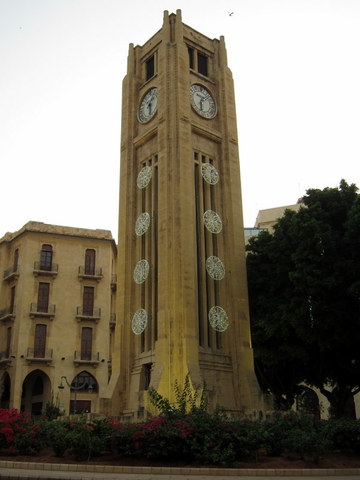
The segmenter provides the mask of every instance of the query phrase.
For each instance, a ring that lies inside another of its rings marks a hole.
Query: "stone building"
[[[102,394],[108,383],[111,355],[110,351],[111,337],[115,323],[114,308],[114,278],[116,254],[116,245],[109,231],[64,227],[34,222],[29,222],[18,231],[6,234],[0,241],[0,350],[1,406],[21,409],[37,416],[49,401],[56,403],[67,412],[80,411],[101,411]],[[73,383],[73,389],[68,388]]]
[[[129,45],[127,73],[123,82],[118,263],[117,325],[115,331],[112,370],[108,394],[113,412],[121,411],[132,419],[137,418],[148,408],[146,391],[150,385],[167,398],[174,400],[174,381],[182,384],[187,375],[195,389],[206,382],[211,408],[219,404],[234,414],[256,412],[261,408],[261,396],[254,372],[250,333],[237,129],[233,78],[228,66],[224,38],[210,39],[182,22],[181,10],[174,14],[164,12],[162,28],[142,46]]]
[[[263,407],[261,393],[255,376],[251,343],[237,128],[233,79],[228,65],[224,38],[210,39],[182,22],[181,10],[174,14],[164,12],[162,28],[141,47],[130,44],[127,73],[123,82],[118,252],[115,269],[115,245],[110,232],[59,227],[31,222],[15,233],[6,235],[0,241],[0,267],[4,273],[0,291],[1,365],[4,372],[2,404],[37,413],[52,397],[69,412],[80,409],[138,419],[149,409],[146,392],[150,385],[173,402],[175,380],[181,385],[188,376],[194,389],[206,384],[211,409],[221,404],[229,413],[257,416]],[[117,276],[116,305],[112,280],[114,272]]]

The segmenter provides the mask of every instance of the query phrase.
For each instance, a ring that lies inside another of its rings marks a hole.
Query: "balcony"
[[[102,269],[103,268],[87,268],[84,266],[79,266],[78,272],[78,276],[81,281],[85,279],[88,280],[95,280],[98,282],[103,278]]]
[[[94,307],[91,309],[92,308],[77,307],[77,309],[76,318],[78,322],[83,321],[92,321],[96,323],[100,320],[101,316],[101,309],[99,308]]]
[[[112,274],[111,277],[111,289],[114,291],[116,291],[117,287],[117,276],[116,274]]]
[[[12,356],[10,351],[8,350],[6,351],[0,352],[0,368],[6,368],[10,366],[12,362],[12,359],[16,357]]]
[[[114,328],[116,325],[116,315],[115,313],[111,313],[110,317],[110,321],[109,323],[111,328]]]
[[[15,315],[15,307],[13,306],[11,306],[4,309],[0,310],[0,322],[4,322],[3,323],[10,321],[14,321]]]
[[[54,318],[55,314],[55,305],[44,305],[36,303],[31,303],[30,310],[30,317],[32,318],[39,317],[48,318],[51,320]]]
[[[30,364],[35,363],[39,363],[49,365],[52,363],[53,358],[53,350],[51,349],[47,349],[37,348],[39,349],[28,348],[26,358],[27,363]]]
[[[100,362],[99,356],[99,352],[95,353],[91,353],[85,352],[85,354],[79,351],[75,351],[74,356],[74,363],[76,367],[85,365],[89,365],[96,368]]]
[[[13,265],[13,266],[5,270],[3,276],[3,280],[8,282],[14,279],[17,279],[19,275],[18,267],[17,265]]]
[[[58,264],[52,263],[49,265],[44,264],[38,261],[34,262],[34,266],[33,273],[35,277],[40,276],[51,276],[54,278],[57,276],[58,272]]]

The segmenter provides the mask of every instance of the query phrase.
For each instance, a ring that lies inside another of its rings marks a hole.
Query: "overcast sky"
[[[225,37],[229,64],[234,76],[236,97],[245,226],[253,226],[259,209],[292,204],[310,188],[336,187],[342,178],[360,186],[360,0],[199,0],[195,1],[129,0],[0,0],[0,172],[1,176],[0,237],[8,231],[16,231],[30,220],[77,227],[109,229],[117,239],[119,156],[121,117],[121,83],[125,74],[129,42],[141,45],[162,27],[164,9],[171,13],[181,8],[183,22],[211,38]]]

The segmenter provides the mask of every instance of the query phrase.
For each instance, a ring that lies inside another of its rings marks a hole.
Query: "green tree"
[[[337,417],[354,415],[354,411],[347,407],[353,403],[353,396],[360,391],[360,351],[359,344],[360,322],[360,200],[356,185],[349,185],[342,179],[339,188],[309,189],[303,199],[303,205],[297,213],[288,209],[275,226],[273,233],[263,232],[257,237],[251,239],[247,248],[247,260],[252,331],[256,367],[261,386],[272,392],[280,406],[289,406],[300,391],[299,383],[303,382],[318,388],[330,402],[332,415]]]

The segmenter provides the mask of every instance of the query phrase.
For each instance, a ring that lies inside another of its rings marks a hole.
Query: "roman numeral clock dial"
[[[158,92],[156,87],[152,88],[145,94],[140,103],[138,111],[138,120],[142,123],[146,123],[152,119],[155,114],[157,110],[158,100],[157,96]]]
[[[190,98],[191,104],[193,108],[198,114],[204,118],[211,119],[215,117],[217,113],[217,108],[216,103],[212,95],[206,88],[201,85],[197,84],[193,84],[190,88]]]

